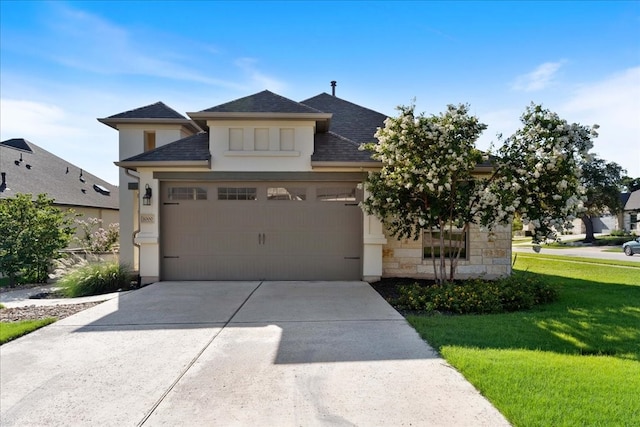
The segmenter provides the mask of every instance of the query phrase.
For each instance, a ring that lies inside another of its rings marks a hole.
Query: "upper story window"
[[[152,150],[156,148],[156,135],[155,131],[144,131],[144,151],[146,152]]]
[[[247,127],[228,127],[228,149],[225,154],[228,156],[274,156],[295,157],[300,155],[299,151],[296,151],[296,132],[294,128],[260,127],[247,126]]]

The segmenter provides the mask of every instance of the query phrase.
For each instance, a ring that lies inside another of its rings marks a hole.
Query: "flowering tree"
[[[82,236],[76,238],[84,251],[91,253],[109,252],[115,249],[119,239],[119,223],[111,223],[106,229],[102,227],[103,220],[96,218],[89,218],[86,220],[76,219],[76,222],[82,231]]]
[[[579,179],[579,162],[591,146],[592,129],[578,125],[571,125],[539,106],[531,105],[522,117],[523,128],[507,139],[496,157],[492,157],[484,174],[477,166],[490,158],[475,148],[475,142],[486,126],[469,114],[467,105],[449,105],[444,113],[435,116],[415,115],[413,106],[400,106],[398,117],[386,119],[384,127],[376,132],[377,143],[363,144],[362,148],[372,152],[372,158],[382,161],[382,170],[369,174],[365,185],[370,195],[363,203],[364,210],[380,219],[391,234],[397,237],[418,239],[424,231],[433,232],[431,256],[437,281],[454,280],[463,242],[453,237],[455,228],[464,235],[472,223],[490,231],[499,224],[508,224],[514,213],[519,213],[524,223],[532,223],[536,231],[534,241],[538,242],[563,228],[581,209],[581,189]],[[452,254],[447,248],[454,248]]]

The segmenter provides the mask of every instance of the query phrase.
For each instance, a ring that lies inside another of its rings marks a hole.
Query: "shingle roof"
[[[4,141],[0,142],[0,146],[8,147],[17,150],[25,152],[32,153],[32,149],[31,148],[28,141],[22,138],[14,138]]]
[[[26,153],[9,148],[6,140],[0,144],[0,171],[5,173],[6,183],[0,186],[0,199],[12,197],[19,193],[26,194],[32,194],[35,198],[38,194],[45,193],[59,205],[64,205],[118,209],[119,203],[119,188],[76,166],[28,141],[23,140],[31,149],[33,153]],[[103,191],[100,186],[108,191]]]
[[[624,209],[626,211],[640,211],[640,190],[637,190],[631,193],[630,193],[629,197],[625,204]]]
[[[106,119],[186,119],[186,117],[177,112],[162,102],[157,102],[155,103],[110,116]]]
[[[121,161],[126,162],[147,161],[151,162],[156,161],[192,161],[207,160],[210,158],[209,143],[209,134],[205,132],[200,133],[186,137],[144,153],[132,157]]]
[[[344,100],[325,93],[316,96],[300,102],[323,112],[334,113],[331,122],[331,131],[357,143],[375,142],[374,135],[378,127],[383,127],[387,116],[383,114]]]
[[[345,138],[331,131],[324,133],[317,133],[314,138],[314,152],[311,157],[311,160],[317,162],[369,162],[373,161],[368,151],[363,151],[359,150],[360,144]]]
[[[235,113],[321,113],[316,109],[310,107],[276,94],[267,90],[245,97],[241,98],[201,111],[202,112]]]

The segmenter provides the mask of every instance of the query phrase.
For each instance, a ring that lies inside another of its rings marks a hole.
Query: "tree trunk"
[[[581,218],[585,226],[586,234],[584,241],[587,243],[591,243],[595,241],[594,230],[594,229],[591,216],[585,214]]]

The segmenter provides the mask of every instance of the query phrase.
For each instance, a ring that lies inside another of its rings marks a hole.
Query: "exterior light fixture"
[[[145,187],[145,193],[142,199],[143,199],[143,205],[148,206],[152,205],[151,204],[152,190],[149,185],[150,184],[146,184]]]

